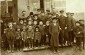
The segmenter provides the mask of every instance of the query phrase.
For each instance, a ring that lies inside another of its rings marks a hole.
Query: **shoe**
[[[54,49],[53,53],[56,54],[56,51]]]

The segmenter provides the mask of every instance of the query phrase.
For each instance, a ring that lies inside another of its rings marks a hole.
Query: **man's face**
[[[25,10],[23,13],[22,11],[22,15],[25,15],[26,14]]]
[[[68,14],[67,13],[67,17],[70,17],[72,15]]]

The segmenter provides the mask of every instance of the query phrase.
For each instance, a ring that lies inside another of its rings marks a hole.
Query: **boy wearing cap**
[[[81,44],[82,40],[82,39],[84,35],[83,32],[84,34],[84,29],[80,24],[79,22],[76,22],[76,26],[74,31],[76,39],[76,50],[82,50],[82,42]]]
[[[14,44],[16,32],[14,28],[13,29],[13,25],[12,22],[9,22],[8,24],[9,28],[7,30],[7,34],[6,32],[8,42],[9,44],[9,48],[11,51],[12,53],[14,49]]]
[[[53,18],[52,23],[49,28],[49,31],[51,35],[51,41],[50,39],[51,43],[51,46],[55,54],[58,50],[59,40],[59,31],[60,33],[59,26],[58,19],[55,18],[57,17]]]

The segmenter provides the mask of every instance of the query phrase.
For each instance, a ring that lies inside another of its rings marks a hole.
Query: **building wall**
[[[36,10],[40,8],[40,1],[38,0],[18,0],[18,15],[20,16],[22,11],[25,10],[28,16],[29,14],[29,12],[32,12],[37,13],[34,11],[38,11]],[[28,6],[29,6],[29,7],[28,8]]]

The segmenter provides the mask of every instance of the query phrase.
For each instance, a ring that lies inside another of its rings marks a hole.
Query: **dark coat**
[[[14,28],[12,29],[8,28],[6,34],[8,40],[15,40],[15,36],[16,32]]]
[[[57,47],[59,43],[59,23],[57,23],[55,27],[52,23],[51,26],[50,24],[49,31],[51,35],[51,40],[50,43],[51,41],[51,46],[53,46]]]
[[[84,37],[84,28],[81,26],[76,26],[76,28],[74,30],[75,36],[78,37]],[[80,32],[80,34],[77,33]]]
[[[74,24],[74,19],[71,17],[67,17],[66,20],[66,24],[68,32],[71,31],[72,31],[73,28],[74,30],[75,22]]]
[[[27,37],[33,39],[34,39],[34,30],[29,31],[28,29],[27,33]]]
[[[61,29],[65,29],[66,25],[66,17],[62,15],[60,15],[59,18],[59,24]]]
[[[21,32],[20,31],[16,31],[16,39],[20,39],[21,37]]]
[[[39,29],[41,34],[42,35],[46,34],[44,33],[45,31],[45,26],[41,25],[39,25]]]
[[[22,31],[21,34],[21,38],[22,36],[23,40],[26,40],[27,38],[27,32],[26,31]]]
[[[34,40],[39,40],[40,42],[41,38],[41,33],[39,31],[35,31],[34,36]]]

